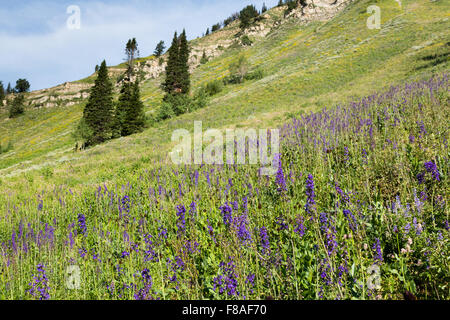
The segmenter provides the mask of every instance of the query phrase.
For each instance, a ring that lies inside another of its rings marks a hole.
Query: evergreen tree
[[[168,59],[166,69],[166,77],[165,81],[162,85],[164,90],[168,95],[176,93],[178,90],[182,90],[178,81],[179,77],[178,65],[179,57],[179,42],[177,32],[175,32],[173,40],[171,46],[168,51]]]
[[[13,93],[13,90],[10,83],[9,82],[7,88],[6,93],[9,94]]]
[[[141,132],[145,125],[145,120],[144,105],[142,101],[141,102],[139,83],[137,80],[131,87],[131,103],[125,117],[125,134],[133,134],[139,132]]]
[[[134,61],[139,55],[138,45],[136,40],[134,37],[133,39],[129,39],[126,45],[125,54],[126,52],[127,59],[128,71],[127,69],[128,77],[131,77],[133,73],[134,67]]]
[[[280,7],[284,5],[284,4],[283,0],[279,0],[277,7]]]
[[[262,8],[261,13],[265,13],[267,11],[267,7],[265,3],[263,3],[263,7]]]
[[[207,37],[210,33],[210,31],[209,27],[208,27],[205,34]]]
[[[240,15],[241,24],[240,25],[241,29],[245,29],[249,27],[251,24],[253,19],[259,16],[259,14],[255,6],[253,5],[248,5],[248,6],[241,10]]]
[[[207,55],[206,54],[205,50],[203,50],[202,59],[201,57],[200,63],[203,64],[207,63],[208,61],[209,60]]]
[[[182,94],[189,94],[190,89],[190,85],[189,60],[189,55],[190,53],[187,39],[185,29],[180,36],[179,43],[179,57],[178,61],[179,67],[179,79],[181,91]]]
[[[86,138],[85,145],[94,145],[105,141],[111,138],[113,126],[113,114],[114,110],[113,105],[113,87],[108,75],[107,65],[105,61],[103,61],[99,69],[97,78],[95,81],[95,85],[92,87],[90,96],[83,113],[83,120],[86,126],[89,128],[91,132],[90,136]]]
[[[115,113],[113,136],[115,138],[126,135],[124,130],[127,111],[130,109],[130,105],[132,102],[132,96],[131,83],[128,81],[123,81],[123,82]]]
[[[14,118],[19,116],[24,113],[24,96],[21,92],[19,95],[18,93],[12,102],[9,111],[9,118]]]
[[[160,57],[163,53],[165,49],[165,45],[164,41],[160,41],[157,45],[155,49],[154,54],[156,57]]]
[[[0,81],[0,106],[3,106],[3,101],[5,98],[6,94],[2,81]]]
[[[127,136],[142,131],[145,125],[145,119],[144,106],[140,98],[140,91],[138,82],[133,83],[125,81],[122,88],[116,112],[115,132],[120,133],[121,136]]]
[[[213,24],[211,31],[212,32],[216,32],[216,31],[220,30],[221,26],[221,25],[222,24],[218,23],[214,25]]]
[[[18,79],[16,83],[15,91],[18,93],[24,93],[29,91],[30,87],[30,86],[29,82],[25,79]]]

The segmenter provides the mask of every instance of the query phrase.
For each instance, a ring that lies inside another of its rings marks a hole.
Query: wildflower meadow
[[[257,165],[160,165],[131,173],[116,184],[103,184],[77,192],[65,187],[55,187],[53,191],[17,196],[2,194],[0,200],[0,299],[121,299],[125,300],[216,299],[258,300],[263,299],[404,299],[406,294],[422,299],[450,299],[449,176],[449,81],[447,73],[429,79],[401,84],[350,102],[293,118],[280,129],[280,153],[274,158],[281,164],[275,176],[262,176]]]

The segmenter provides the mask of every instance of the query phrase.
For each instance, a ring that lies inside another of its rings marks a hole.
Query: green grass
[[[279,201],[273,181],[261,181],[252,168],[222,169],[217,190],[206,184],[206,167],[198,188],[186,177],[196,171],[181,171],[177,177],[171,169],[168,154],[173,145],[170,140],[173,130],[183,128],[192,131],[194,121],[203,120],[203,128],[267,128],[280,126],[293,119],[362,97],[408,81],[423,79],[449,71],[450,34],[449,5],[444,1],[402,1],[402,8],[393,0],[368,1],[364,0],[352,4],[330,21],[303,25],[293,20],[286,22],[263,38],[252,38],[254,45],[250,47],[231,46],[220,55],[195,70],[192,75],[193,93],[210,81],[227,77],[229,65],[245,54],[253,70],[261,68],[265,78],[228,86],[210,99],[206,108],[176,118],[154,124],[142,133],[112,141],[81,152],[74,152],[75,141],[71,134],[82,115],[84,103],[50,108],[28,108],[24,116],[7,120],[7,111],[0,108],[0,145],[13,144],[13,149],[0,154],[0,243],[9,244],[14,226],[16,233],[21,220],[31,223],[34,230],[44,230],[45,223],[55,227],[56,247],[35,245],[11,263],[2,254],[0,298],[31,298],[25,291],[39,262],[49,267],[52,298],[94,299],[119,298],[118,292],[109,295],[104,283],[138,281],[134,274],[150,267],[159,298],[221,298],[212,288],[212,279],[220,273],[218,263],[236,254],[232,248],[239,248],[238,239],[222,225],[219,207],[230,200],[222,197],[230,176],[234,179],[240,202],[247,191],[246,183],[250,182],[265,193],[250,200],[251,228],[268,226],[273,248],[280,245],[285,258],[294,259],[294,269],[284,267],[272,271],[272,282],[267,283],[268,272],[261,263],[256,242],[245,253],[248,263],[238,262],[239,281],[246,295],[258,299],[270,294],[278,298],[318,298],[320,293],[320,262],[311,260],[312,244],[323,242],[318,224],[311,224],[307,241],[300,243],[292,232],[295,220],[305,206],[305,175],[310,172],[315,178],[319,208],[332,211],[333,183],[338,181],[346,192],[359,192],[355,199],[370,204],[361,209],[363,215],[376,217],[376,222],[359,221],[363,229],[354,240],[349,240],[350,229],[341,211],[338,216],[339,240],[349,246],[354,278],[363,283],[367,275],[363,272],[373,258],[369,250],[363,251],[364,244],[372,246],[376,238],[382,239],[383,251],[396,256],[384,265],[382,298],[401,298],[401,290],[408,290],[424,298],[449,298],[441,271],[448,267],[448,252],[436,240],[443,231],[442,226],[433,225],[431,217],[448,220],[448,206],[439,209],[436,200],[427,202],[421,219],[428,224],[425,233],[414,244],[415,253],[427,248],[427,236],[437,246],[432,251],[431,271],[424,272],[415,266],[417,256],[401,255],[407,239],[395,239],[391,228],[409,223],[406,217],[398,218],[386,208],[399,194],[403,204],[415,201],[412,186],[421,191],[415,176],[426,161],[437,161],[443,181],[433,187],[434,193],[448,199],[448,152],[443,146],[443,137],[448,136],[448,93],[442,87],[437,101],[425,94],[417,99],[407,96],[410,111],[402,116],[403,126],[377,131],[376,150],[370,157],[370,165],[358,166],[363,143],[349,134],[342,136],[354,158],[351,169],[341,164],[342,149],[337,149],[328,163],[318,149],[302,150],[286,148],[285,175],[289,170],[289,161],[297,178],[289,184],[289,202]],[[146,245],[138,226],[139,219],[147,220],[144,231],[157,235],[159,223],[171,231],[167,246],[158,247],[159,254],[173,260],[186,240],[176,238],[176,204],[188,205],[199,199],[199,219],[189,227],[190,237],[200,242],[201,252],[186,260],[186,273],[180,274],[181,290],[166,281],[172,270],[164,264],[148,264],[137,254],[128,259],[119,260],[120,251],[130,249],[121,241],[124,230],[128,230],[133,242]],[[430,134],[425,138],[423,150],[414,145],[413,151],[403,148],[396,154],[392,148],[384,149],[385,138],[393,139],[400,146],[407,145],[409,130],[417,134],[415,125],[419,101],[426,107],[425,122]],[[141,83],[142,98],[149,116],[158,111],[163,95],[158,77]],[[74,258],[82,267],[84,286],[81,291],[65,292],[63,283],[65,268]],[[235,39],[239,25],[235,23],[209,36],[191,41],[197,47],[214,45],[219,40]],[[374,298],[365,290],[347,283],[344,293],[335,282],[325,293],[326,297]],[[90,232],[85,236],[77,235],[73,249],[67,247],[69,225],[76,222],[78,213],[86,214]],[[380,6],[382,14],[382,30],[366,29],[367,8],[371,3]],[[119,218],[118,207],[125,194],[133,199],[129,225]],[[289,234],[274,230],[278,214],[290,220]],[[215,248],[207,230],[208,218],[224,246]],[[243,276],[256,271],[256,290],[252,296]],[[173,193],[154,197],[148,192],[158,192],[157,174],[164,180],[164,189]],[[107,186],[114,199],[93,195],[98,186]],[[114,79],[123,71],[124,65],[109,68]],[[113,261],[121,260],[126,273],[117,273]],[[281,10],[270,10],[271,22],[280,19]],[[93,254],[100,254],[103,272],[97,273],[98,261],[93,260]],[[78,249],[92,248],[86,259],[80,258]],[[373,105],[373,112],[380,112],[392,103]],[[186,194],[180,199],[175,197],[180,182]],[[77,82],[91,84],[96,79],[93,75]],[[133,298],[133,291],[126,291],[121,298]],[[42,212],[36,209],[41,198],[44,204]],[[342,263],[339,257],[333,257],[329,263]],[[109,237],[100,236],[102,232],[112,232]],[[428,277],[429,285],[418,273]]]

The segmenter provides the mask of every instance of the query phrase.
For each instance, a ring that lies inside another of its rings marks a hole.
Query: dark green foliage
[[[219,93],[223,90],[223,82],[218,80],[215,80],[208,83],[207,84],[205,90],[207,95],[211,96],[215,95]]]
[[[138,45],[136,39],[134,38],[128,40],[125,51],[127,58],[127,71],[128,77],[131,77],[133,73],[134,65],[134,61],[139,55]]]
[[[139,84],[140,83],[136,82],[130,85],[131,97],[130,103],[127,106],[126,112],[123,116],[123,123],[121,132],[123,136],[125,136],[140,132],[142,131],[145,125],[145,121],[144,106],[140,98],[140,93]]]
[[[242,45],[247,46],[251,46],[253,43],[247,35],[244,35],[241,39],[241,41]]]
[[[97,64],[95,67],[95,72],[98,72],[99,68],[99,67]]]
[[[259,16],[259,13],[254,5],[248,5],[248,6],[241,10],[239,17],[241,21],[240,25],[241,29],[245,29],[249,27],[251,25],[255,18]]]
[[[299,6],[299,1],[297,0],[288,0],[286,1],[287,9],[285,11],[285,16],[287,15],[294,10]]]
[[[89,100],[84,109],[83,116],[83,120],[92,133],[85,142],[87,146],[104,142],[112,137],[113,122],[114,118],[113,93],[113,87],[108,75],[108,71],[104,60],[99,68],[97,80],[95,80],[95,84],[92,88]]]
[[[226,78],[224,79],[224,83],[229,84],[238,84],[243,82],[248,72],[248,68],[249,68],[247,59],[242,54],[238,60],[238,61],[231,64],[229,68],[230,75]]]
[[[83,144],[82,149],[87,145],[86,143],[87,141],[91,141],[93,136],[93,132],[91,128],[89,127],[84,118],[82,118],[78,124],[74,132],[73,131],[73,136],[75,140],[79,140],[83,141]],[[78,144],[76,148],[77,150],[78,148]]]
[[[206,31],[205,36],[207,36],[211,33],[210,32],[209,26]]]
[[[169,94],[175,93],[179,88],[178,78],[179,78],[178,66],[179,56],[179,43],[178,39],[177,32],[175,32],[172,44],[168,51],[168,59],[166,69],[166,77],[165,82],[161,85],[166,93]]]
[[[173,110],[172,105],[168,102],[164,102],[164,100],[160,108],[156,117],[156,121],[160,121],[168,119],[175,117],[175,114]]]
[[[195,94],[193,98],[187,95],[179,94],[170,95],[166,96],[159,110],[155,120],[158,121],[169,119],[182,114],[187,113],[203,108],[207,105],[207,94],[204,89],[199,89]]]
[[[3,106],[3,101],[5,98],[6,94],[2,81],[0,81],[0,106]]]
[[[216,32],[216,31],[220,30],[221,26],[221,25],[222,24],[218,23],[214,25],[213,25],[211,30],[212,32]]]
[[[236,12],[226,19],[225,19],[223,23],[224,27],[228,26],[230,24],[234,21],[238,19],[239,19],[239,14],[240,13]]]
[[[6,94],[10,94],[14,92],[14,90],[12,88],[10,83],[9,82],[6,90]]]
[[[284,5],[284,1],[283,0],[279,0],[278,5],[277,3],[277,7],[280,7]]]
[[[208,61],[209,60],[207,56],[205,51],[203,51],[203,53],[202,57],[200,61],[200,64],[206,64]]]
[[[18,79],[16,83],[15,92],[20,93],[24,93],[29,91],[30,87],[30,86],[29,82],[25,79]]]
[[[258,68],[252,72],[245,75],[245,80],[259,80],[263,78],[264,78],[264,72],[263,70]]]
[[[121,90],[120,94],[116,108],[114,123],[114,132],[113,136],[116,138],[125,135],[124,132],[126,114],[129,109],[132,102],[132,84],[128,81],[124,81]]]
[[[171,46],[168,52],[169,52],[168,63],[166,69],[166,79],[162,86],[167,96],[179,94],[188,94],[190,90],[190,77],[188,61],[189,61],[189,49],[185,30],[183,30],[182,34],[178,37],[176,32]]]
[[[263,7],[262,8],[261,13],[264,13],[268,10],[266,5],[267,4],[263,3]]]
[[[9,141],[7,145],[5,146],[7,147],[2,147],[1,143],[0,145],[0,154],[9,152],[9,151],[13,149],[13,145],[11,141]]]
[[[9,111],[9,118],[14,118],[19,116],[23,114],[24,112],[24,95],[22,94],[17,94],[13,100],[10,106]]]
[[[165,44],[164,41],[161,40],[157,45],[154,51],[154,53],[155,57],[159,57],[163,54],[166,47],[165,48]]]
[[[180,80],[179,80],[181,87],[181,94],[188,94],[190,90],[190,85],[191,85],[190,81],[189,64],[188,65],[189,59],[189,53],[190,53],[187,39],[185,29],[180,36],[179,45],[180,46],[179,53],[179,64]]]

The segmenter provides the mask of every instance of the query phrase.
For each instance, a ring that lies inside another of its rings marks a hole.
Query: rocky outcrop
[[[223,29],[209,36],[208,41],[196,42],[190,46],[191,51],[189,60],[190,70],[192,72],[201,65],[201,60],[204,53],[210,59],[220,56],[226,49],[240,41],[240,37],[244,35],[252,38],[252,40],[265,37],[273,30],[277,28],[282,24],[291,19],[297,19],[302,23],[306,23],[314,21],[322,21],[329,20],[354,0],[304,0],[305,6],[300,6],[288,14],[284,19],[278,20],[274,20],[268,12],[263,15],[261,19],[252,26],[236,36],[231,29]],[[93,84],[79,82],[75,83],[66,82],[66,83],[50,89],[35,91],[29,94],[28,99],[30,106],[47,108],[61,105],[70,106],[74,105],[89,97],[89,90]],[[167,63],[167,55],[164,55],[160,58],[152,58],[142,62],[138,62],[135,66],[135,74],[139,75],[143,80],[158,79],[164,74]],[[111,77],[122,78],[126,70],[119,68],[110,68],[109,70]],[[272,10],[279,10],[278,17],[285,9],[285,7],[277,7]],[[120,91],[121,81],[117,81],[115,84],[116,91]],[[237,26],[239,22],[235,21],[233,26]],[[137,77],[135,76],[130,80],[134,81]]]
[[[288,16],[288,18],[292,18],[291,17],[300,19],[302,22],[323,21],[329,20],[333,17],[344,8],[354,0],[305,0],[306,5],[297,9],[293,10]]]

